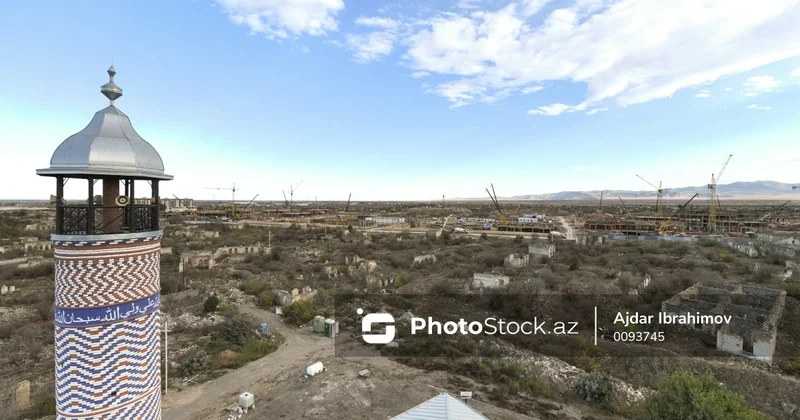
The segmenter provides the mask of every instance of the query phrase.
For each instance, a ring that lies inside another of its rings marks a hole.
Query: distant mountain
[[[736,182],[729,184],[721,184],[716,187],[720,199],[752,199],[766,197],[795,197],[800,198],[800,188],[793,190],[791,186],[800,186],[800,183],[784,183],[772,181],[757,181],[753,182]],[[498,199],[509,200],[567,201],[587,201],[600,200],[601,190],[592,191],[568,191],[544,194],[537,194],[517,195],[509,197],[501,197]],[[673,188],[665,188],[664,197],[673,199],[688,198],[696,193],[703,197],[707,196],[707,186],[700,186]],[[642,190],[638,191],[624,190],[604,190],[603,195],[608,198],[619,197],[630,199],[644,199],[657,197],[657,190]],[[472,198],[475,200],[490,199],[488,197]]]

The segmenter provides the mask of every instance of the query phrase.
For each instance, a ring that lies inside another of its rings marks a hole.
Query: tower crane
[[[300,183],[299,183],[295,186],[294,187],[290,186],[290,198],[289,202],[290,208],[293,204],[293,197],[294,193],[298,187],[302,184],[303,181],[301,179]]]
[[[506,218],[501,209],[500,208],[497,198],[497,196],[494,189],[493,184],[490,184],[492,190],[491,193],[487,187],[486,191],[496,208],[499,214],[498,221],[499,221],[501,225],[505,225],[507,222],[506,223]]]
[[[231,217],[235,219],[235,194],[237,190],[237,189],[234,182],[232,188],[216,187],[207,187],[204,189],[219,190],[229,190],[232,192],[231,211]]]
[[[664,231],[667,226],[672,220],[675,217],[685,209],[691,201],[699,195],[699,194],[696,193],[685,203],[671,216],[658,228],[658,233],[662,235]]]
[[[656,210],[658,214],[661,214],[662,209],[663,205],[663,194],[664,190],[662,187],[662,183],[660,180],[657,187],[652,183],[648,181],[639,175],[635,175],[639,178],[655,189],[656,189],[657,195]]]
[[[708,229],[711,233],[716,231],[717,222],[716,218],[717,214],[717,208],[715,204],[719,205],[719,198],[717,194],[717,186],[725,169],[732,158],[732,154],[730,154],[720,170],[716,175],[712,174],[711,181],[708,185],[708,206],[709,212]]]

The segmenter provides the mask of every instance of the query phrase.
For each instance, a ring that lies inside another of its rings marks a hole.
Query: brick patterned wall
[[[159,286],[160,238],[151,232],[132,239],[118,240],[111,239],[95,240],[89,236],[85,240],[68,242],[55,241],[55,370],[56,404],[58,419],[161,419],[160,292]]]

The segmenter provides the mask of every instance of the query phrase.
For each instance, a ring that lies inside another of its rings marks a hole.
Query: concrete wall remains
[[[474,288],[479,289],[490,289],[499,288],[503,287],[509,283],[510,279],[508,276],[485,273],[474,273],[473,280],[472,284]]]
[[[710,287],[696,284],[662,303],[662,312],[673,314],[726,315],[731,316],[731,321],[727,324],[699,324],[691,326],[716,335],[718,350],[751,358],[772,365],[777,335],[777,328],[785,303],[786,291],[762,288],[751,285],[733,285],[718,287]]]
[[[530,260],[530,255],[524,254],[521,256],[515,253],[507,255],[504,260],[504,265],[515,268],[519,268],[524,267],[528,265]]]
[[[551,258],[555,252],[555,245],[551,243],[542,242],[538,242],[529,245],[528,249],[528,253],[535,256]]]
[[[431,254],[427,254],[425,255],[415,256],[413,262],[414,265],[420,265],[426,263],[435,263],[437,260],[435,255]]]

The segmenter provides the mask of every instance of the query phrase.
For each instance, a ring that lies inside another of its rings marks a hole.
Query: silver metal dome
[[[122,90],[114,83],[113,78],[116,73],[113,66],[108,70],[110,82],[101,87],[101,91],[111,102],[110,106],[97,112],[87,127],[63,141],[52,155],[49,168],[36,170],[37,174],[44,176],[70,175],[75,176],[89,175],[98,176],[113,176],[167,180],[172,180],[173,176],[165,174],[163,162],[158,152],[135,131],[128,116],[114,106],[114,100],[122,96]]]

